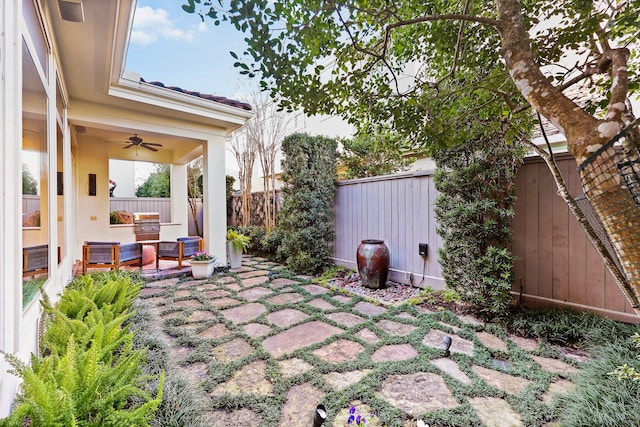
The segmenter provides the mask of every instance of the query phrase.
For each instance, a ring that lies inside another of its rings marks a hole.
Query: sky
[[[245,50],[244,34],[225,22],[216,27],[208,17],[203,23],[198,14],[189,14],[183,11],[181,6],[184,2],[180,0],[138,0],[126,61],[126,69],[139,74],[146,81],[159,81],[169,86],[176,86],[189,90],[237,99],[239,94],[250,92],[258,87],[258,81],[241,75],[233,65],[235,61],[228,52],[234,51],[240,54]]]

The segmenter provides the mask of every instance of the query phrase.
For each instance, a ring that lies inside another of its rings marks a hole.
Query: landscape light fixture
[[[445,358],[450,356],[450,350],[449,350],[452,344],[452,338],[449,336],[444,336],[442,340],[443,346],[443,350]]]
[[[321,427],[324,422],[326,421],[327,417],[327,412],[325,407],[323,404],[319,404],[316,408],[314,414],[313,427]]]

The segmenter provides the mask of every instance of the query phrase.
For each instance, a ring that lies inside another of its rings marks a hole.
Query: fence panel
[[[516,180],[517,192],[516,212],[513,227],[513,254],[519,258],[515,265],[516,281],[513,291],[522,295],[524,304],[539,305],[557,304],[592,310],[621,320],[638,322],[637,316],[614,281],[594,248],[586,238],[580,225],[557,192],[554,181],[544,162],[538,158],[529,158],[519,172]],[[581,195],[582,191],[574,160],[567,155],[556,158],[560,169],[574,198]]]
[[[411,283],[422,288],[429,286],[438,290],[444,286],[437,257],[437,249],[441,239],[437,236],[433,209],[436,193],[432,180],[432,171],[419,172],[380,177],[343,181],[337,184],[336,205],[336,237],[333,260],[337,264],[356,269],[356,250],[362,239],[383,239],[390,250],[390,279],[404,283]],[[424,258],[418,254],[418,243],[429,243],[428,257]]]
[[[124,210],[131,213],[140,212],[160,212],[160,223],[171,223],[171,198],[156,198],[136,197],[132,198],[118,197],[114,197],[110,199],[110,211],[119,210]]]
[[[512,250],[517,259],[514,266],[516,280],[512,290],[527,305],[560,305],[591,310],[624,321],[639,322],[638,317],[617,286],[577,221],[557,192],[554,181],[544,162],[538,158],[528,158],[516,177],[517,199],[513,224],[513,240]],[[338,182],[335,200],[335,215],[336,237],[332,259],[337,264],[356,270],[356,249],[361,240],[374,238],[383,239],[389,248],[391,257],[389,279],[397,282],[410,283],[421,288],[430,287],[440,289],[444,287],[437,251],[443,241],[436,231],[437,225],[434,208],[437,193],[433,181],[433,171],[418,172]],[[573,197],[579,196],[582,192],[574,160],[567,155],[556,157]],[[418,243],[428,243],[428,257],[422,258],[418,253]],[[234,211],[238,209],[237,200],[234,196]]]

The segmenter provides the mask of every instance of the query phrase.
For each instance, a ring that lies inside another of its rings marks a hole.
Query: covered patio
[[[203,226],[204,249],[222,260],[226,259],[225,158],[225,141],[230,132],[242,126],[252,113],[250,105],[223,97],[194,92],[156,82],[148,83],[137,74],[126,70],[125,61],[136,0],[98,1],[54,1],[23,0],[16,2],[3,2],[0,8],[0,96],[0,127],[2,146],[0,192],[0,238],[4,243],[0,249],[0,350],[26,361],[37,349],[37,333],[41,310],[38,296],[31,301],[23,300],[22,283],[24,275],[23,248],[44,248],[44,253],[39,253],[38,277],[44,281],[43,289],[53,301],[71,279],[82,256],[82,246],[85,241],[135,242],[134,227],[110,225],[109,159],[132,160],[169,165],[171,180],[171,221],[161,224],[159,239],[171,241],[188,234],[187,164],[201,155],[203,160]],[[17,387],[17,378],[7,373],[7,362],[0,356],[0,417],[7,414]],[[153,145],[155,152],[129,140],[134,134]],[[24,197],[25,175],[30,192]]]

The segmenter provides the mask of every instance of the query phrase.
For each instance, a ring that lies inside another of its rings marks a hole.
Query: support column
[[[170,181],[171,203],[171,222],[175,224],[180,224],[180,231],[178,231],[179,236],[174,237],[183,237],[188,235],[188,220],[189,210],[187,184],[187,164],[172,164],[170,168]]]
[[[203,223],[205,246],[205,250],[215,255],[218,263],[227,264],[226,239],[226,190],[225,167],[225,139],[221,137],[212,137],[204,144],[203,151]]]
[[[21,203],[22,198],[21,183],[22,148],[21,119],[22,104],[21,99],[22,76],[21,63],[21,23],[20,2],[0,2],[0,142],[0,209],[0,284],[0,350],[14,355],[19,349],[19,334],[22,316],[21,270],[22,236]],[[7,372],[9,365],[0,354],[0,418],[8,415],[17,388],[18,378]]]

